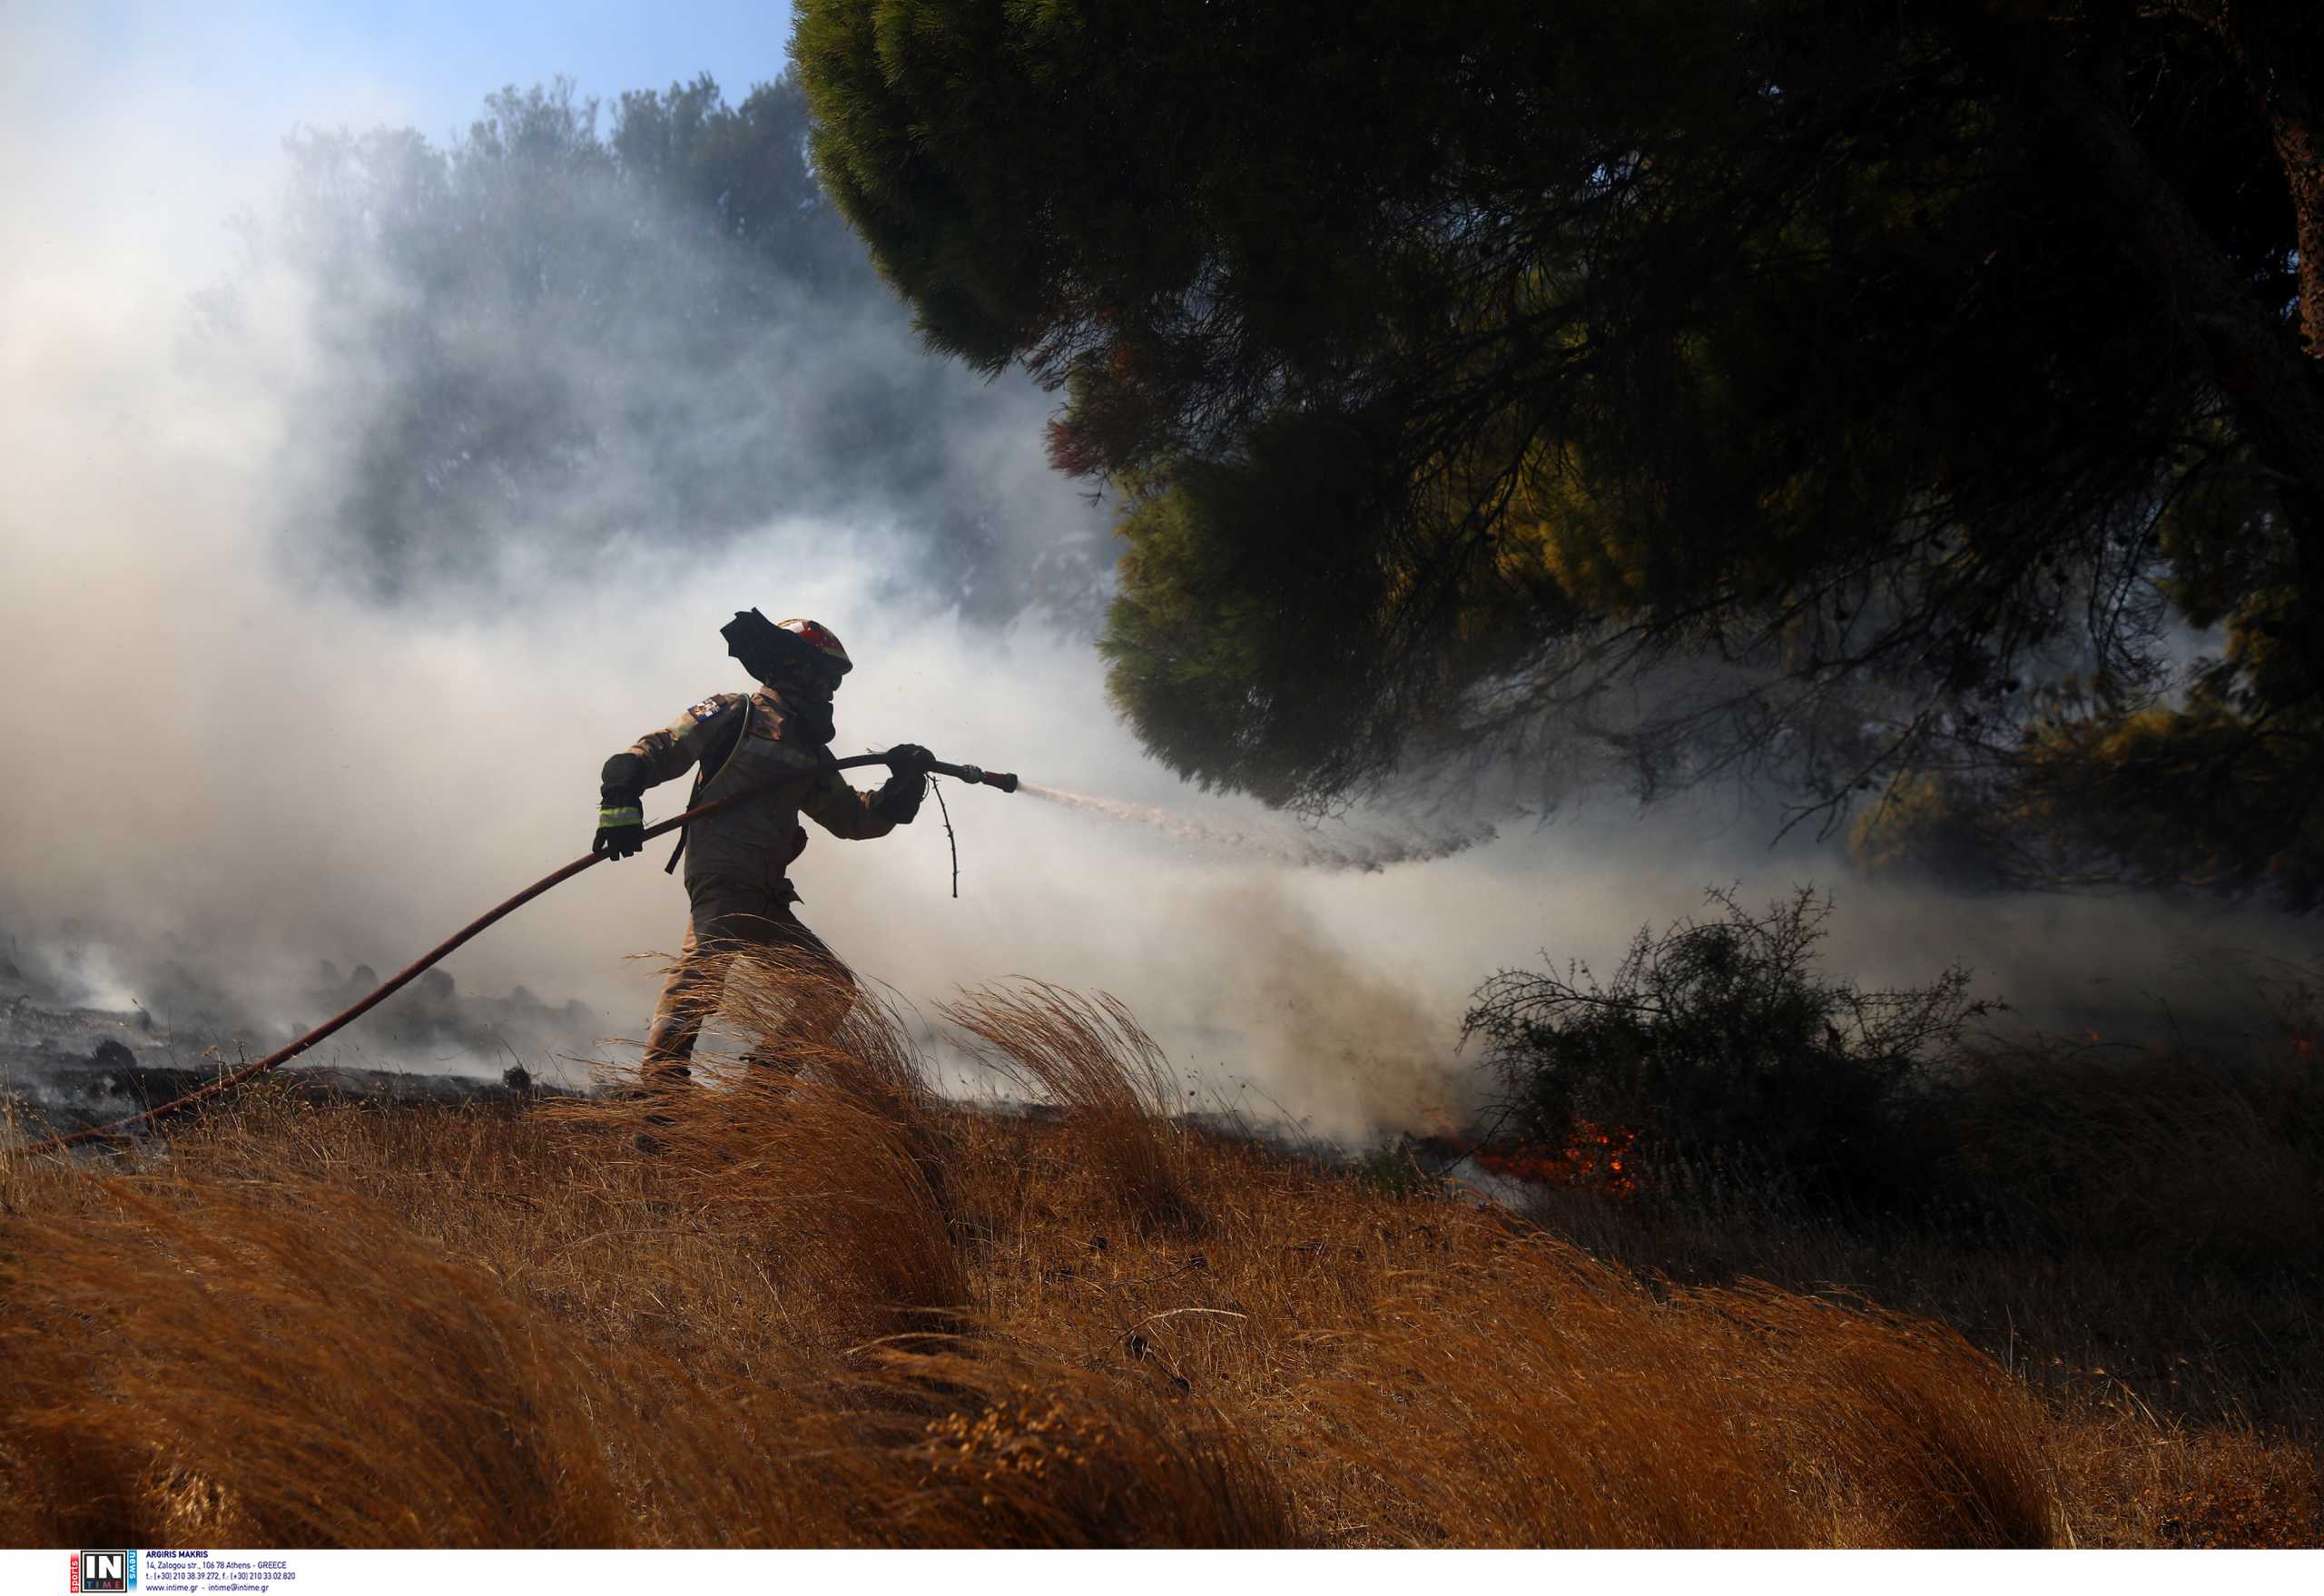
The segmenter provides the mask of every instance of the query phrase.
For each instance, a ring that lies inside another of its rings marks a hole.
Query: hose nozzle
[[[937,761],[929,767],[934,772],[951,776],[968,784],[984,784],[1011,794],[1019,790],[1019,776],[1011,773],[988,773],[979,766],[967,764],[953,764]]]

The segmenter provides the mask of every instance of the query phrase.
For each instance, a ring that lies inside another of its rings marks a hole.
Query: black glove
[[[915,817],[922,802],[927,783],[926,773],[917,771],[909,773],[900,770],[874,794],[871,806],[875,813],[895,824],[910,824]]]
[[[601,806],[592,852],[623,858],[635,854],[643,849],[642,792],[647,783],[644,761],[635,754],[625,751],[609,758],[601,773]]]
[[[624,794],[607,792],[603,797],[592,848],[593,853],[605,853],[619,860],[638,853],[645,844],[641,794],[634,793]]]
[[[888,750],[881,758],[891,768],[894,779],[924,776],[935,764],[934,756],[927,748],[916,744],[900,744]]]

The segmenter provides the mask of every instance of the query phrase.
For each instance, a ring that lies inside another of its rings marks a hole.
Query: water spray
[[[594,852],[549,874],[476,919],[382,984],[367,997],[281,1049],[175,1099],[113,1122],[46,1138],[22,1149],[28,1154],[55,1150],[91,1141],[116,1138],[132,1127],[154,1122],[226,1092],[291,1059],[362,1016],[492,924],[555,887],[612,855]],[[841,758],[813,771],[764,783],[696,806],[645,830],[642,840],[652,840],[709,814],[821,778],[828,770],[885,764],[884,755],[868,754]],[[976,765],[930,762],[927,770],[973,785],[986,785],[1009,793],[1020,790],[1017,774],[988,772]]]
[[[1319,833],[1226,830],[1168,810],[1028,783],[1020,788],[1028,795],[1083,813],[1158,830],[1180,841],[1297,868],[1375,872],[1393,864],[1440,860],[1493,839],[1495,832],[1491,826],[1479,826],[1434,837],[1395,834],[1379,830],[1351,832],[1334,839]]]

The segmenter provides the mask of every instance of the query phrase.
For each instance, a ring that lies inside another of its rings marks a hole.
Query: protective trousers
[[[810,1044],[825,1044],[842,1025],[856,992],[850,971],[791,911],[793,895],[786,880],[761,887],[707,877],[687,882],[693,911],[679,959],[665,980],[649,1031],[642,1069],[647,1079],[683,1080],[702,1026],[727,993],[729,976],[739,967],[766,987],[753,993],[753,1017],[764,1018],[761,998],[783,1000],[785,1037]],[[752,1049],[754,1061],[775,1063],[781,1039],[770,1036]]]

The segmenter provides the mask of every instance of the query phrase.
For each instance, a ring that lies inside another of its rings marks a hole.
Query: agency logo
[[[133,1550],[84,1550],[75,1552],[71,1570],[70,1591],[76,1593],[119,1593],[123,1596],[137,1590],[137,1552]]]

